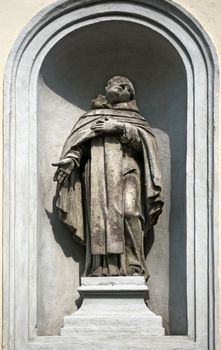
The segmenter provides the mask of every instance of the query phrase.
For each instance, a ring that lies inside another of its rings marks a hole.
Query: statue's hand
[[[115,120],[104,117],[106,118],[100,119],[90,128],[96,132],[105,133],[122,133],[124,128],[123,123],[115,121]]]
[[[73,170],[75,166],[75,163],[73,159],[71,158],[66,158],[54,163],[51,164],[54,166],[58,166],[58,168],[56,172],[55,173],[53,180],[58,182],[60,184],[70,175]]]

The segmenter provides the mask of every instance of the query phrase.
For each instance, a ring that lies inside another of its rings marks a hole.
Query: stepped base
[[[149,310],[144,301],[144,295],[148,290],[144,277],[140,276],[131,276],[127,277],[87,277],[81,278],[81,285],[78,290],[83,297],[83,302],[81,307],[73,314],[64,318],[64,326],[61,330],[61,336],[76,336],[89,337],[95,340],[98,340],[106,335],[107,337],[125,336],[127,340],[139,337],[154,336],[160,336],[164,335],[164,329],[162,326],[162,318]]]

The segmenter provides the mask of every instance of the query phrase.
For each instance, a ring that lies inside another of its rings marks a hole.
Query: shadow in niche
[[[78,109],[89,110],[91,99],[95,98],[97,93],[103,93],[102,89],[108,79],[114,75],[125,75],[135,83],[138,105],[152,127],[163,131],[170,139],[171,157],[171,179],[170,210],[161,228],[160,236],[168,246],[165,250],[157,241],[159,237],[159,225],[155,229],[155,237],[154,231],[150,231],[148,236],[145,240],[145,251],[146,255],[158,245],[158,254],[167,254],[166,261],[169,265],[169,295],[164,294],[163,286],[159,285],[160,271],[155,268],[155,276],[151,274],[157,293],[161,293],[158,301],[162,303],[167,321],[170,329],[167,333],[185,335],[187,331],[186,267],[186,177],[186,110],[187,100],[186,93],[187,89],[185,68],[178,53],[167,40],[157,33],[143,28],[139,25],[119,22],[99,23],[79,30],[69,35],[53,47],[43,63],[41,73],[42,79],[52,98],[64,107],[68,112],[70,104],[78,108],[72,110],[78,118],[80,114]],[[56,221],[52,216],[51,221],[56,241],[61,244],[65,254],[69,254],[79,261],[80,258],[78,244],[73,244],[71,235],[61,222]],[[163,265],[163,257],[154,255],[154,263]],[[49,111],[56,116],[56,103],[54,109],[50,106]],[[70,245],[76,251],[71,253]],[[154,306],[161,312],[156,302]],[[164,309],[164,304],[168,305],[168,310]],[[54,213],[57,213],[54,202]],[[63,99],[57,99],[59,95]]]
[[[154,243],[155,236],[154,229],[153,227],[152,229],[150,229],[147,233],[147,235],[145,235],[144,240],[144,252],[145,260],[148,255]]]
[[[173,260],[169,259],[169,274],[170,278],[169,291],[169,315],[170,325],[168,334],[177,335],[187,335],[187,312],[186,305],[187,301],[186,258],[186,221],[184,217],[186,209],[185,206],[185,197],[178,203],[177,202],[173,191],[171,194],[171,207],[169,223],[169,235],[170,239],[169,252],[170,256],[173,256]],[[179,176],[182,178],[183,174],[179,174],[179,168],[172,165],[171,168],[171,185],[176,187],[176,182]]]
[[[56,204],[58,197],[58,193],[57,190],[53,200],[52,211],[51,213],[45,209],[46,214],[50,222],[55,239],[62,249],[63,252],[66,257],[72,257],[73,260],[79,263],[79,286],[80,284],[80,279],[84,272],[85,266],[83,261],[85,260],[85,247],[75,240],[74,239],[72,234],[68,228],[63,224],[59,218],[58,211]],[[75,300],[75,304],[78,309],[82,305],[82,297],[80,294],[79,297]],[[83,255],[83,260],[82,258]]]
[[[144,253],[145,261],[154,243],[155,237],[154,228],[151,228],[144,237]],[[149,289],[144,295],[144,299],[147,306],[148,308],[148,301],[150,298],[149,293]],[[147,268],[149,272],[148,265],[147,267]]]
[[[58,194],[56,191],[56,194],[53,199],[53,209],[52,213],[45,209],[45,211],[50,222],[55,239],[62,249],[65,256],[68,257],[72,257],[74,261],[78,262],[79,264],[79,285],[80,283],[80,278],[84,272],[84,263],[82,263],[82,256],[85,256],[85,247],[81,245],[81,244],[74,240],[73,236],[69,229],[63,224],[59,218],[58,211],[58,209],[56,205],[56,202],[58,198]],[[76,300],[76,305],[78,306],[79,301],[78,303]]]

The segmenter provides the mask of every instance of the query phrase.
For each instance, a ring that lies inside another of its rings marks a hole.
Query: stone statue
[[[163,202],[162,195],[162,184],[156,140],[152,130],[145,119],[140,115],[136,103],[134,85],[125,77],[116,76],[109,80],[105,89],[106,95],[99,95],[92,103],[92,110],[81,116],[71,132],[64,145],[60,160],[52,165],[59,166],[53,179],[58,182],[59,197],[57,203],[61,219],[69,228],[77,240],[86,245],[86,259],[85,276],[116,276],[143,275],[148,279],[148,271],[145,263],[144,250],[144,236],[156,223],[158,218],[162,211]]]

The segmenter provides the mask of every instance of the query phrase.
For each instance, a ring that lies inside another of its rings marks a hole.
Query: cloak
[[[156,139],[147,121],[135,111],[107,109],[97,109],[86,113],[80,118],[73,128],[63,147],[61,159],[66,157],[79,147],[86,144],[90,146],[90,187],[91,191],[90,208],[86,209],[83,197],[83,186],[82,171],[81,167],[75,168],[69,178],[65,180],[60,189],[57,204],[62,221],[66,224],[73,233],[75,238],[85,245],[87,237],[86,232],[85,216],[89,213],[91,250],[91,254],[120,254],[124,253],[124,212],[123,207],[122,168],[122,159],[123,155],[122,146],[123,138],[113,134],[107,134],[99,135],[91,127],[98,119],[107,117],[134,127],[138,130],[141,142],[141,153],[144,171],[144,182],[142,191],[145,202],[144,208],[145,224],[145,233],[154,225],[155,225],[162,210],[163,203],[162,190],[162,183]]]

